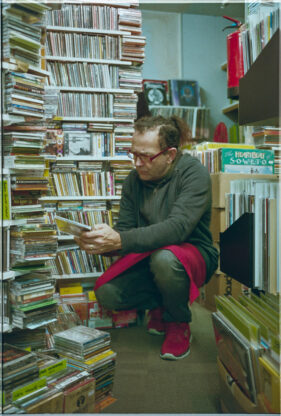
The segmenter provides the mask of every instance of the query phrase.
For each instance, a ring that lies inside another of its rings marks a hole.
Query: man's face
[[[137,172],[141,180],[146,181],[154,181],[164,177],[168,170],[172,161],[169,151],[161,154],[151,161],[147,158],[135,157],[134,161]],[[141,133],[136,131],[133,136],[132,141],[132,152],[138,154],[145,156],[153,156],[162,151],[159,144],[158,129],[151,130]]]

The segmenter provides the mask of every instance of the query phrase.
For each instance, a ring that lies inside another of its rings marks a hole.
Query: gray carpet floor
[[[219,401],[219,383],[216,359],[217,354],[210,312],[195,301],[191,308],[193,317],[191,328],[193,336],[190,355],[180,361],[172,361],[162,360],[159,355],[164,337],[147,334],[145,321],[140,325],[127,328],[115,329],[110,330],[112,348],[117,354],[116,369],[113,392],[116,402],[104,409],[102,413],[116,414],[127,413],[131,414],[138,413],[148,413],[155,414],[159,413],[210,414],[221,413]]]

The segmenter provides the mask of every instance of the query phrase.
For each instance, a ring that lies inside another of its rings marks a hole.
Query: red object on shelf
[[[228,141],[228,133],[226,125],[222,122],[220,122],[216,127],[214,133],[213,141],[216,142],[223,143],[227,143]]]
[[[244,75],[243,50],[241,32],[239,28],[241,26],[241,22],[235,19],[231,18],[227,16],[222,16],[225,18],[235,23],[234,24],[225,28],[238,28],[239,29],[227,36],[227,94],[228,98],[237,99],[239,98],[239,81]]]

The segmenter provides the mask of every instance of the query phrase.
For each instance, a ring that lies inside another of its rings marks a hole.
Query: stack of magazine
[[[113,385],[115,363],[116,353],[112,351],[110,345],[111,341],[110,334],[104,331],[79,325],[64,331],[54,334],[54,344],[56,352],[58,352],[60,356],[67,358],[69,365],[75,368],[88,371],[96,380],[96,404],[106,399],[111,394]]]

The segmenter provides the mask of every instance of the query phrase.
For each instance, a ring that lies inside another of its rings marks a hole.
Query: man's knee
[[[161,284],[166,286],[173,283],[173,277],[176,267],[177,269],[178,260],[174,254],[169,250],[158,250],[153,252],[151,256],[151,260],[150,264],[151,270],[153,273],[155,282],[157,285]]]
[[[159,289],[160,288],[166,291],[174,291],[175,288],[182,288],[186,291],[186,286],[189,282],[189,278],[183,265],[173,253],[169,250],[159,250],[152,253],[151,258],[151,270],[154,275],[154,280]]]
[[[110,284],[105,284],[95,291],[96,297],[100,305],[109,310],[113,310],[118,309],[119,303],[119,297],[117,293],[116,287]]]
[[[161,249],[156,251],[151,254],[151,260],[150,265],[151,269],[153,272],[157,270],[158,272],[158,270],[162,272],[168,271],[173,269],[178,261],[175,255],[169,250],[165,250]]]

